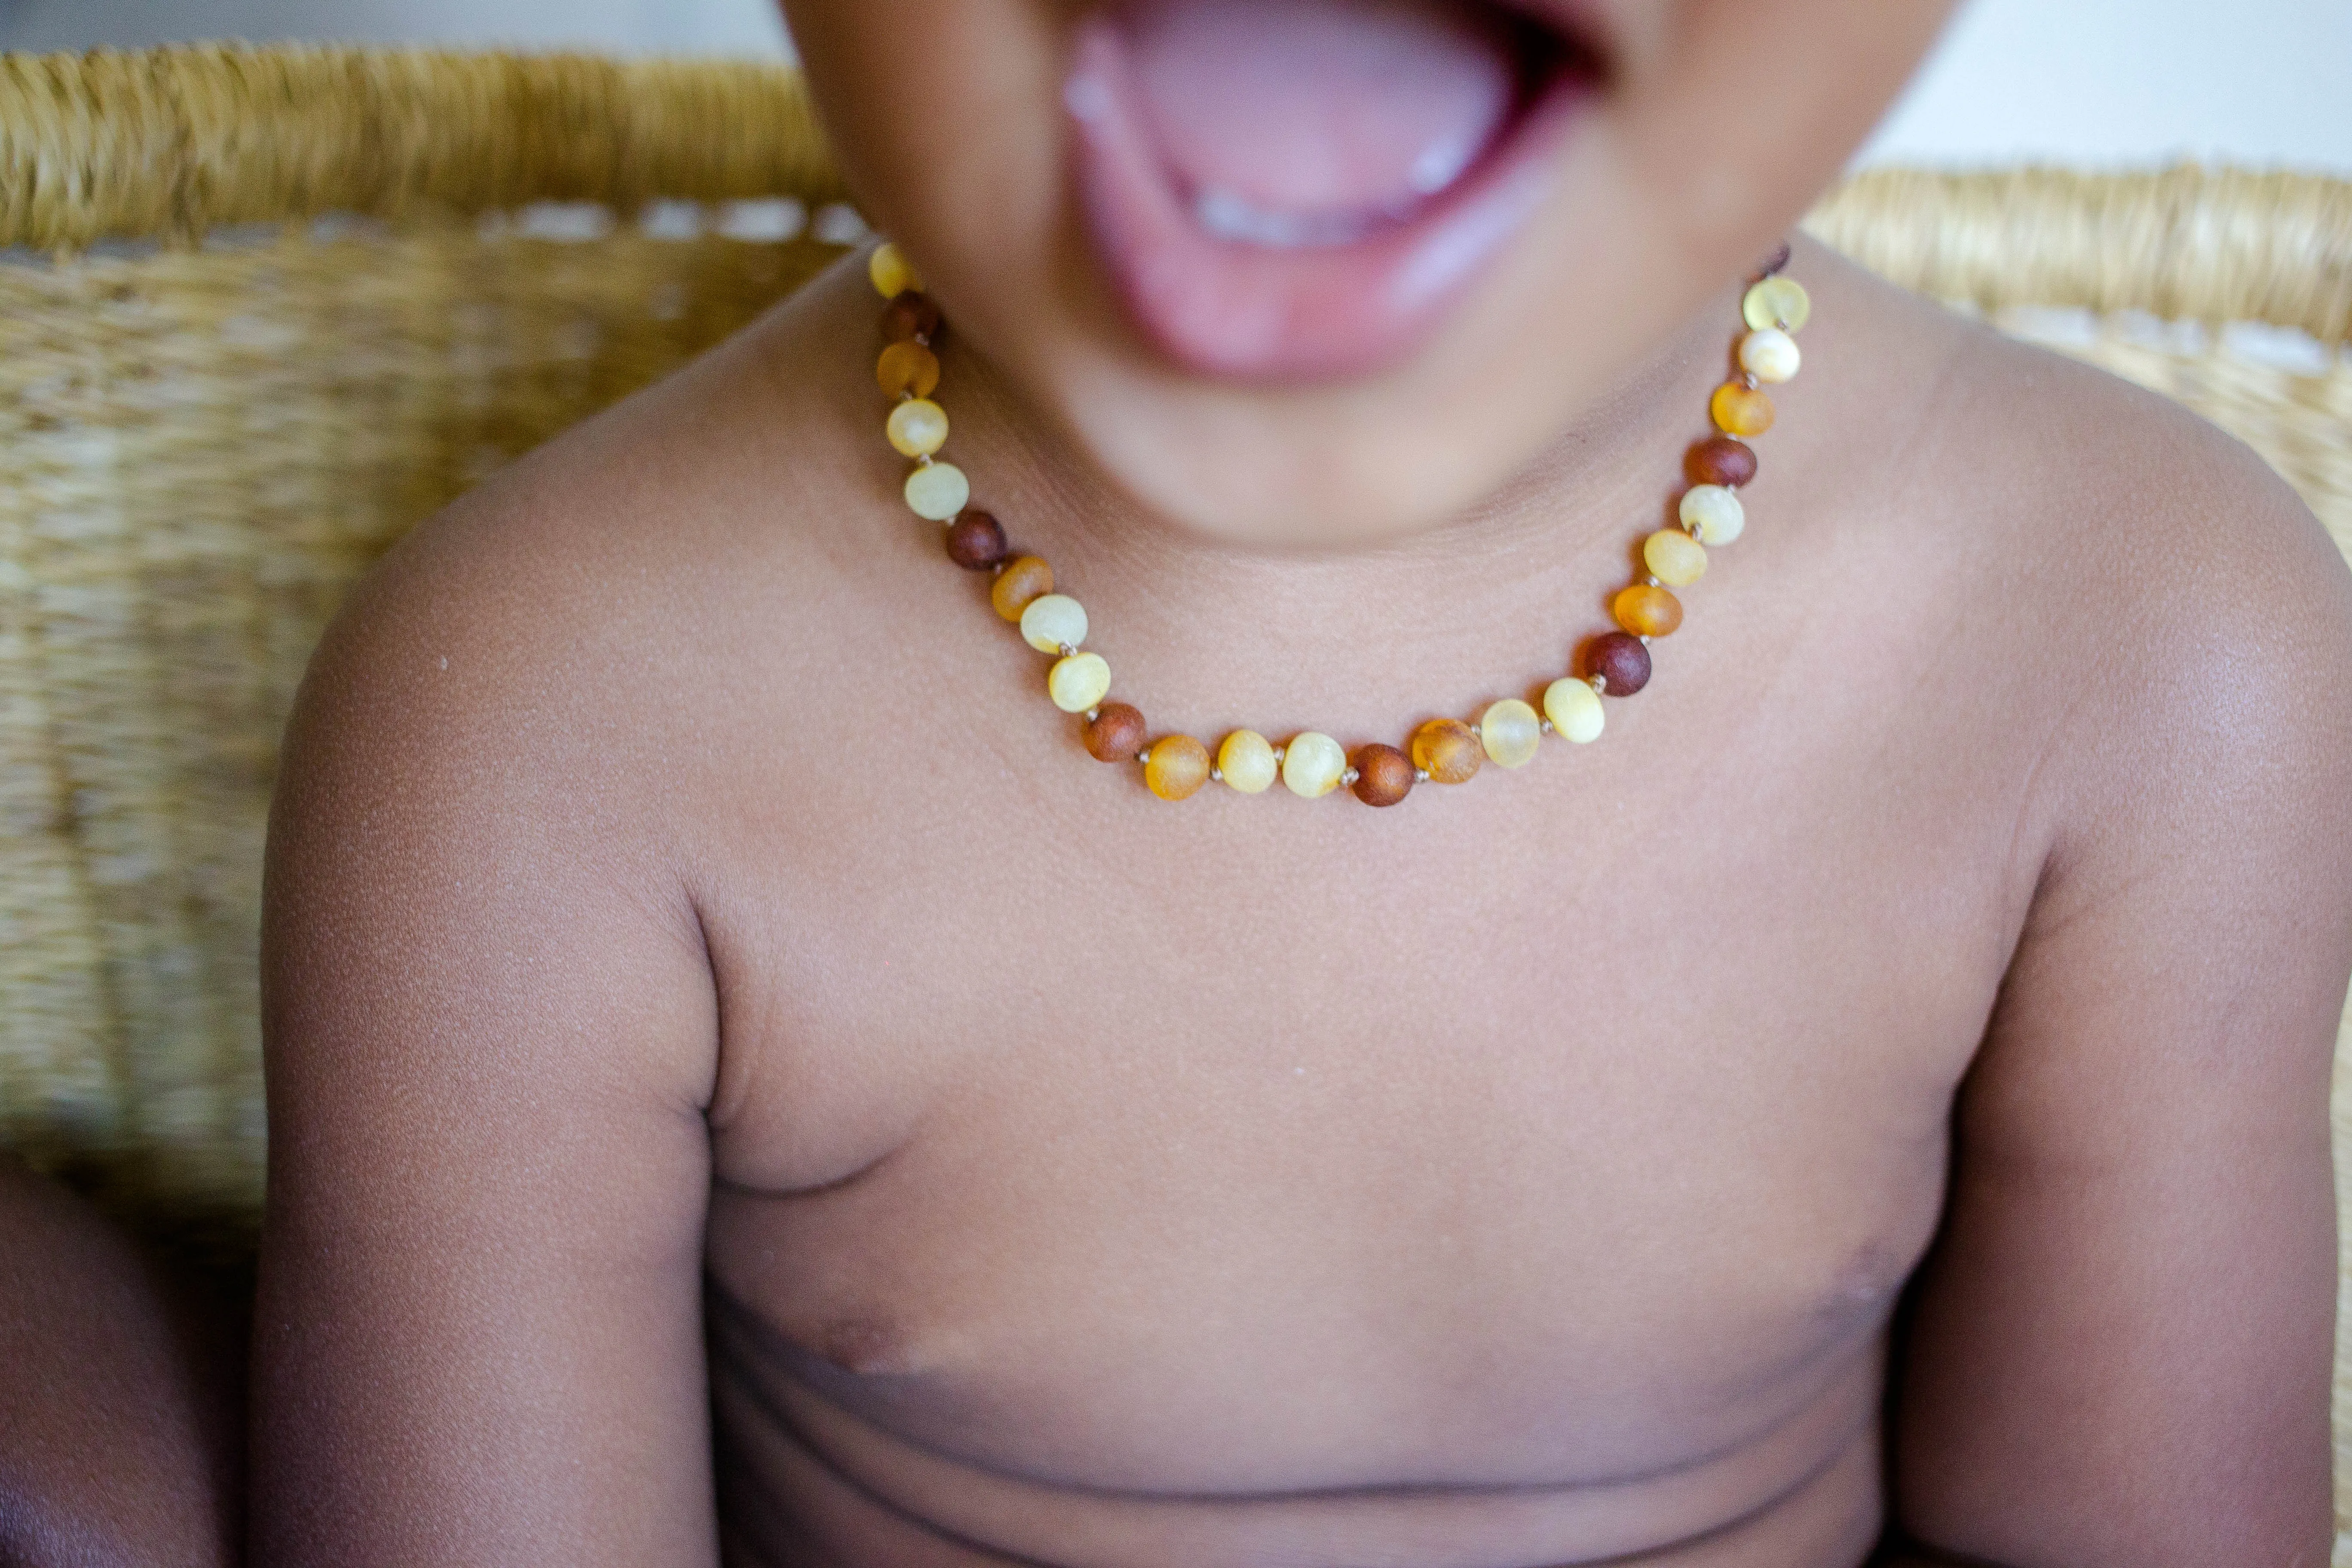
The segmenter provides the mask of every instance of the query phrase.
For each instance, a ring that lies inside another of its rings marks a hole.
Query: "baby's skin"
[[[1815,302],[1737,543],[1717,552],[1644,692],[1610,700],[1604,737],[1374,811],[1344,795],[1153,798],[1132,763],[1097,763],[1043,692],[1044,668],[903,503],[873,372],[880,305],[856,255],[703,363],[528,458],[403,543],[338,621],[304,689],[273,826],[265,955],[273,1163],[257,1335],[255,1549],[267,1563],[774,1563],[803,1568],[1538,1568],[1589,1563],[1817,1568],[1909,1561],[2049,1568],[2326,1563],[2334,1266],[2326,1077],[2352,951],[2352,579],[2311,517],[2253,455],[2168,404],[1905,295],[1801,237],[1790,265]],[[1450,297],[1347,341],[1311,315],[1213,342],[1142,297],[1064,88],[1105,15],[1042,0],[806,0],[792,17],[862,206],[903,240],[940,302],[948,451],[1020,545],[1047,556],[1153,733],[1324,730],[1355,745],[1527,692],[1567,669],[1675,501],[1738,332],[1740,290],[1926,47],[1939,6],[1599,3],[1571,19],[1605,67],[1541,169],[1543,198]],[[1317,259],[1271,282],[1244,256],[1233,289],[1313,289]]]

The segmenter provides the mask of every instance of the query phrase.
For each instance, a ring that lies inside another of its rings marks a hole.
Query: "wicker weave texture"
[[[0,243],[55,251],[114,238],[177,245],[0,269],[0,1143],[82,1173],[123,1208],[249,1221],[258,1208],[263,1137],[255,993],[259,850],[278,736],[310,647],[352,580],[398,534],[490,469],[732,332],[835,254],[810,239],[656,238],[634,220],[642,203],[790,196],[810,206],[841,195],[796,79],[779,69],[384,52],[207,49],[0,60]],[[1870,174],[1841,188],[1811,220],[1814,230],[1904,284],[2019,326],[2019,312],[2059,306],[2096,313],[2074,352],[2181,401],[2246,439],[2290,479],[2352,554],[2352,368],[2337,347],[2352,329],[2352,183],[2179,169],[2157,175]],[[2291,327],[2319,340],[2319,358],[2301,369],[2244,358],[2221,332],[2150,334],[2145,316]],[[608,232],[560,243],[489,215],[552,200],[601,203],[615,215]],[[2352,1476],[2352,1390],[2338,1372],[2338,1476]],[[2352,1149],[2352,1097],[2338,1088],[2337,1146]]]

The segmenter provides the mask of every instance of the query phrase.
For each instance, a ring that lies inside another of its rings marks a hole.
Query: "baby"
[[[252,1543],[264,1563],[1139,1568],[2303,1564],[2327,1560],[2334,1249],[2326,1090],[2352,950],[2352,583],[2320,529],[2256,458],[2173,406],[1895,290],[1790,231],[1897,89],[1943,17],[1937,0],[791,0],[792,27],[861,209],[887,234],[703,363],[520,463],[397,549],[320,648],[289,736],[270,848],[266,982],[273,1164],[254,1350]]]

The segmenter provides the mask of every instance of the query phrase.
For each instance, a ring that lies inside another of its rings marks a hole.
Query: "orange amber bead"
[[[1018,623],[1032,602],[1054,591],[1054,574],[1048,563],[1033,555],[1023,555],[1009,563],[998,576],[992,589],[992,602],[997,613],[1006,621]]]
[[[938,387],[941,375],[940,362],[931,350],[919,342],[909,341],[894,342],[882,353],[877,363],[877,380],[885,395],[894,397],[908,395],[917,398],[929,398]]]
[[[1776,413],[1769,396],[1759,388],[1750,388],[1733,381],[1719,387],[1712,398],[1711,414],[1718,427],[1735,437],[1754,437],[1771,429]]]
[[[1209,752],[1200,741],[1187,735],[1171,735],[1161,738],[1150,748],[1145,763],[1145,782],[1153,794],[1165,800],[1179,801],[1189,797],[1208,782],[1212,766]]]
[[[1411,762],[1436,783],[1450,784],[1466,782],[1476,774],[1484,760],[1483,747],[1468,724],[1449,718],[1429,721],[1415,731],[1409,742]]]
[[[1684,614],[1679,601],[1664,588],[1639,583],[1617,594],[1612,605],[1614,616],[1626,632],[1636,637],[1662,637],[1671,634],[1680,626]]]

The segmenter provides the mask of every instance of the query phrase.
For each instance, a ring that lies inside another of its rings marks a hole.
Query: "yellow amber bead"
[[[1055,704],[1065,712],[1084,713],[1099,706],[1110,689],[1110,672],[1107,661],[1094,653],[1081,653],[1058,659],[1048,673],[1048,692]]]
[[[1750,332],[1743,339],[1738,354],[1741,367],[1763,383],[1780,384],[1793,380],[1801,365],[1801,353],[1791,335],[1776,328],[1769,328]]]
[[[1663,637],[1672,634],[1681,624],[1683,613],[1679,601],[1664,588],[1639,583],[1622,591],[1612,601],[1612,611],[1621,627],[1635,637]]]
[[[1025,554],[1007,563],[992,586],[992,604],[1002,618],[1019,623],[1031,602],[1054,591],[1054,575],[1049,564],[1039,557]]]
[[[922,282],[911,264],[895,243],[885,241],[874,250],[869,258],[869,278],[877,290],[886,300],[895,299],[900,294],[922,289]]]
[[[948,420],[943,409],[935,403],[919,397],[900,403],[888,416],[885,432],[890,445],[904,457],[918,458],[931,455],[944,446],[948,434]]]
[[[1802,329],[1810,318],[1810,297],[1802,286],[1783,274],[1759,280],[1747,291],[1742,303],[1742,317],[1752,330],[1780,329],[1792,333]]]
[[[1066,647],[1076,649],[1084,644],[1089,629],[1087,616],[1077,601],[1066,595],[1050,593],[1038,596],[1023,608],[1019,623],[1024,638],[1039,652],[1055,653]]]
[[[1587,680],[1565,677],[1548,687],[1543,699],[1545,715],[1558,733],[1571,742],[1581,744],[1596,740],[1603,731],[1605,716],[1601,699]]]
[[[1712,397],[1710,413],[1716,424],[1726,433],[1739,437],[1753,437],[1768,431],[1774,422],[1775,412],[1769,395],[1759,389],[1750,389],[1735,381],[1721,385]]]
[[[895,397],[907,394],[918,398],[929,398],[937,388],[940,379],[940,365],[935,353],[925,345],[910,341],[892,343],[883,351],[877,363],[877,382],[885,395]]]
[[[1296,736],[1287,744],[1282,767],[1283,782],[1292,793],[1307,799],[1324,796],[1339,786],[1349,766],[1345,751],[1337,741],[1323,733],[1309,731]]]
[[[1650,574],[1668,586],[1682,587],[1696,582],[1704,574],[1707,565],[1706,552],[1702,542],[1682,530],[1667,529],[1655,531],[1643,543],[1643,559]]]
[[[1520,768],[1535,759],[1540,746],[1541,722],[1534,708],[1519,699],[1507,699],[1490,705],[1479,721],[1480,740],[1487,757],[1498,765],[1507,768]]]
[[[1180,801],[1197,792],[1208,781],[1212,764],[1206,748],[1198,741],[1186,735],[1171,735],[1158,741],[1148,750],[1145,765],[1145,780],[1152,793],[1164,800]]]
[[[1677,510],[1684,526],[1705,546],[1722,546],[1733,542],[1743,533],[1745,523],[1744,505],[1734,491],[1725,487],[1711,485],[1695,486],[1684,495]]]
[[[956,518],[970,501],[971,489],[966,476],[952,464],[934,463],[918,468],[907,480],[904,493],[908,505],[919,517],[944,523]]]
[[[1269,742],[1255,731],[1239,730],[1225,737],[1217,754],[1217,769],[1226,785],[1249,795],[1263,793],[1276,782],[1280,771]]]
[[[1468,725],[1452,718],[1429,721],[1417,729],[1409,741],[1408,753],[1415,767],[1427,773],[1433,782],[1449,784],[1466,782],[1476,774],[1485,756],[1477,737]]]

